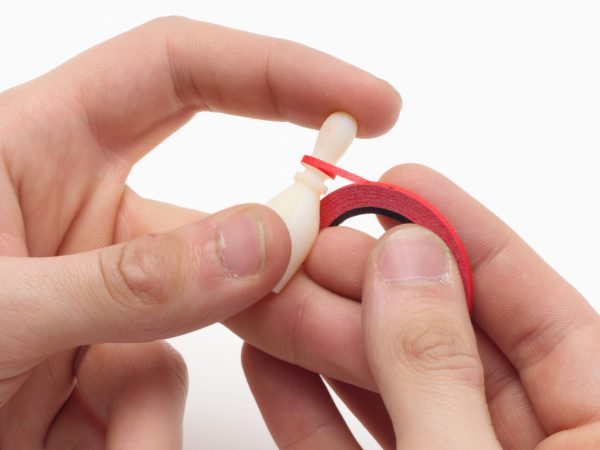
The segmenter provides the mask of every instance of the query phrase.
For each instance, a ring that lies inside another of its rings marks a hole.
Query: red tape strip
[[[303,156],[302,162],[315,168],[333,179],[338,175],[354,183],[336,190],[324,197],[320,205],[321,218],[320,229],[338,225],[348,218],[361,214],[372,213],[381,214],[398,220],[403,223],[414,223],[430,230],[439,236],[445,243],[453,254],[460,272],[465,292],[468,309],[472,312],[473,300],[473,285],[471,269],[467,253],[457,233],[444,216],[428,202],[414,193],[393,184],[369,181],[312,156]]]

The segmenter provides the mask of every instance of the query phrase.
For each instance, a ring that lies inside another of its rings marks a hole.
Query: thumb
[[[28,351],[44,354],[65,348],[101,342],[140,342],[173,336],[226,319],[268,294],[284,273],[290,253],[289,235],[281,219],[268,208],[257,205],[246,205],[232,208],[166,233],[146,236],[121,244],[84,253],[50,258],[18,258],[0,257],[0,328],[5,336],[0,341],[23,344]]]
[[[450,252],[437,236],[425,229],[414,225],[403,225],[389,231],[379,242],[370,256],[366,271],[363,295],[363,329],[369,365],[393,423],[399,448],[446,448],[450,449],[487,448],[500,448],[493,431],[484,393],[483,370],[478,354],[474,333],[469,318],[461,278]]]

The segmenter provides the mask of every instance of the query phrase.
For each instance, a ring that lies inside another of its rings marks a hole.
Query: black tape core
[[[362,207],[350,210],[337,217],[329,226],[337,226],[341,224],[345,221],[353,217],[366,214],[373,214],[382,215],[398,221],[404,224],[413,222],[404,216],[398,213],[383,208],[373,207]]]

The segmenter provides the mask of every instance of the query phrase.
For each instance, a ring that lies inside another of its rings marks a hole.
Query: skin
[[[400,97],[387,83],[332,57],[300,45],[180,18],[166,18],[153,21],[85,52],[42,77],[0,94],[0,368],[0,449],[180,448],[183,409],[187,386],[186,365],[172,348],[159,340],[227,319],[267,295],[283,274],[289,258],[289,236],[282,221],[267,207],[243,205],[210,215],[140,198],[124,183],[133,164],[200,111],[216,111],[317,127],[333,111],[346,110],[361,122],[359,134],[364,137],[380,135],[394,124],[400,109]]]
[[[318,127],[330,112],[343,109],[357,118],[362,138],[384,133],[396,121],[401,99],[386,83],[330,57],[297,45],[171,17],[150,23],[89,51],[41,78],[0,95],[0,233],[0,308],[0,371],[0,448],[179,448],[186,385],[185,366],[175,352],[157,339],[222,321],[247,341],[242,357],[248,381],[277,445],[284,448],[352,448],[358,445],[333,404],[322,379],[333,388],[384,448],[597,448],[600,441],[600,357],[596,349],[600,333],[600,320],[589,304],[500,220],[446,178],[424,167],[410,165],[393,168],[381,179],[407,187],[439,207],[462,237],[474,266],[475,308],[471,323],[455,268],[450,261],[445,284],[422,278],[408,282],[382,282],[382,248],[411,229],[381,221],[390,230],[380,241],[345,227],[322,231],[304,267],[277,298],[267,294],[286,268],[289,240],[279,218],[257,205],[241,206],[211,216],[140,198],[123,184],[131,165],[199,110],[215,110]],[[242,214],[261,222],[265,245],[260,272],[248,277],[231,277],[200,264],[181,278],[164,269],[201,253],[215,268],[220,263],[219,253],[204,251],[224,222]],[[123,255],[151,255],[135,261],[123,271]]]

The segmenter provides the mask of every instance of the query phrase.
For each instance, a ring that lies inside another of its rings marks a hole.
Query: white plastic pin
[[[286,272],[273,291],[278,294],[300,267],[308,255],[318,233],[320,220],[320,197],[327,192],[327,187],[324,182],[328,179],[327,175],[312,167],[305,164],[304,171],[296,173],[294,182],[291,186],[274,197],[266,204],[281,216],[287,226],[291,239],[291,256]],[[357,131],[357,124],[354,118],[347,113],[337,112],[330,115],[323,124],[319,132],[312,156],[335,165],[352,143]]]

